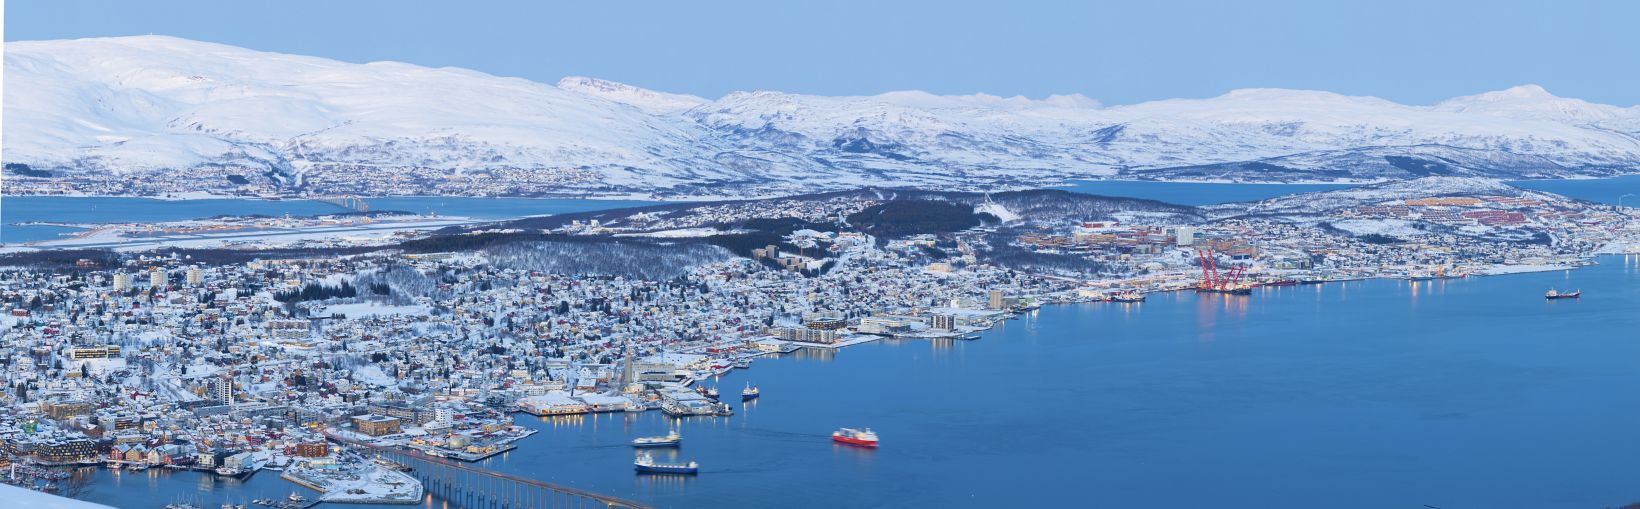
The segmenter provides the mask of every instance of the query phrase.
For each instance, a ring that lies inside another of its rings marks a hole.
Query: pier
[[[375,445],[327,433],[329,440],[374,452],[377,457],[411,468],[408,474],[423,483],[424,492],[435,494],[455,507],[493,509],[551,509],[566,508],[651,509],[646,505],[618,498],[488,470],[411,450]]]

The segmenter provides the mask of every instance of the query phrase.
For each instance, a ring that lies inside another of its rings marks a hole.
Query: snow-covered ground
[[[406,315],[420,315],[428,313],[430,309],[427,305],[390,305],[382,303],[368,302],[358,303],[327,305],[320,311],[315,312],[319,315],[343,315],[350,318],[357,318],[371,316]]]

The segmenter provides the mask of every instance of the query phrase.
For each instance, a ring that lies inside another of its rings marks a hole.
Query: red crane
[[[1203,271],[1203,280],[1200,286],[1200,290],[1220,292],[1229,292],[1237,289],[1246,268],[1245,266],[1236,266],[1229,268],[1225,275],[1221,275],[1217,269],[1216,262],[1211,251],[1203,250],[1197,250],[1199,261]]]

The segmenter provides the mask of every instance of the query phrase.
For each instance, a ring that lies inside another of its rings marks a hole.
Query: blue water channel
[[[347,212],[343,207],[312,200],[211,199],[191,200],[163,200],[143,198],[98,197],[11,196],[0,198],[0,243],[13,243],[54,238],[78,229],[48,225],[17,225],[21,223],[43,222],[80,224],[99,223],[148,223],[200,219],[225,215],[304,216]],[[367,199],[371,210],[470,217],[480,219],[498,219],[650,205],[656,202],[622,200],[437,197],[376,197]]]

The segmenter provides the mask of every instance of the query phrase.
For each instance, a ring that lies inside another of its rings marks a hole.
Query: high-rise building
[[[956,316],[949,314],[934,314],[931,318],[931,326],[934,330],[950,332],[954,330],[956,325]]]
[[[987,305],[988,309],[995,310],[1002,310],[1005,306],[1004,293],[1000,290],[993,289],[989,291]]]
[[[190,267],[186,273],[186,281],[189,286],[199,286],[202,284],[203,272],[199,267]]]
[[[118,291],[128,290],[131,286],[131,277],[128,273],[120,272],[113,275],[113,290]]]
[[[160,289],[165,287],[167,283],[167,274],[161,269],[156,267],[150,271],[149,277],[150,285],[153,289]]]
[[[1195,236],[1197,232],[1196,228],[1185,226],[1175,228],[1175,243],[1179,246],[1186,246],[1193,245],[1195,240]]]

